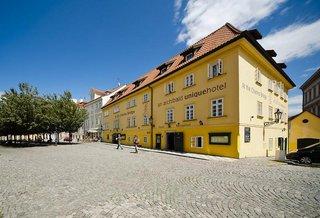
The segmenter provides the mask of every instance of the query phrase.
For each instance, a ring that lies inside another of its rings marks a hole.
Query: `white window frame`
[[[132,117],[131,118],[131,123],[130,127],[136,127],[136,117],[134,116]]]
[[[194,74],[192,73],[190,74],[188,74],[185,78],[185,82],[184,86],[187,87],[193,86],[194,84]]]
[[[271,91],[273,91],[273,80],[269,79],[268,84],[268,89]]]
[[[166,119],[167,123],[171,123],[174,122],[174,109],[172,108],[170,108],[166,110]]]
[[[194,54],[195,53],[192,52],[188,53],[185,57],[186,62],[187,61],[191,60],[194,56]],[[191,56],[191,57],[190,58],[190,56]]]
[[[255,70],[255,82],[261,84],[262,84],[262,74],[259,68],[257,67]]]
[[[269,119],[272,120],[273,120],[273,108],[274,107],[270,106],[268,108],[269,115]]]
[[[130,129],[131,125],[131,117],[127,117],[127,125]]]
[[[149,94],[147,93],[143,95],[143,102],[145,102],[149,101]]]
[[[175,92],[174,91],[174,82],[172,81],[170,82],[168,82],[165,86],[165,93],[168,94]]]
[[[224,98],[219,98],[217,99],[212,99],[211,102],[211,117],[219,117],[224,116]],[[221,115],[219,112],[219,108],[221,105]]]
[[[222,74],[223,74],[223,63],[221,59],[219,59],[213,63],[209,64],[208,67],[208,77],[209,79],[212,78],[216,77]],[[214,72],[212,70],[214,66],[217,66],[216,70],[217,68],[217,70],[218,71]]]
[[[149,125],[149,117],[146,115],[144,115],[143,120],[144,125]]]
[[[261,101],[257,101],[257,115],[259,116],[263,116],[263,103]]]
[[[192,138],[191,136],[191,140],[190,143],[191,141],[190,146],[192,147],[199,148],[203,148],[203,136],[193,136]],[[201,138],[201,146],[198,145],[198,139]]]
[[[145,135],[143,139],[144,143],[148,143],[148,137],[146,136]]]
[[[194,104],[190,104],[190,105],[185,106],[185,120],[191,120],[195,119],[195,108]]]

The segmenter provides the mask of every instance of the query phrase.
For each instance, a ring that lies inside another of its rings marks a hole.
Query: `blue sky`
[[[117,0],[111,1],[99,0],[37,0],[20,1],[10,0],[0,0],[0,72],[1,76],[0,85],[0,91],[6,90],[12,87],[16,87],[19,82],[26,81],[38,87],[41,93],[59,93],[65,90],[70,90],[76,98],[88,98],[88,92],[91,87],[103,89],[114,87],[118,80],[122,83],[130,82],[195,41],[228,22],[243,30],[257,28],[265,38],[260,43],[266,48],[273,48],[278,52],[278,61],[284,61],[288,67],[286,71],[299,87],[320,65],[320,1],[315,0],[303,1],[267,0],[263,1],[253,0],[222,0],[218,1],[210,0],[139,0],[135,1],[125,0]],[[290,100],[291,114],[300,111],[301,91],[297,88],[290,92]]]

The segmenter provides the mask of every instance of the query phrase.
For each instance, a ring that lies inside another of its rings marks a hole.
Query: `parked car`
[[[286,156],[286,157],[288,160],[298,162],[303,164],[320,163],[320,142],[313,144],[303,148],[296,150],[298,151],[288,153]]]

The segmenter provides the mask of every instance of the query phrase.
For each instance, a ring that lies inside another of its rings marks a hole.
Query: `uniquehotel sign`
[[[187,94],[172,98],[169,99],[160,103],[158,103],[158,108],[159,107],[175,103],[193,98],[197,98],[197,97],[211,93],[219,92],[224,90],[227,86],[226,82],[224,82],[224,83],[216,85],[217,86],[208,87],[201,90],[188,93]]]

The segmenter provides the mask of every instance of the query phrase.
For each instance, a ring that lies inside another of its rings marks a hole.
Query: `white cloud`
[[[179,20],[181,7],[182,7],[182,0],[175,0],[174,3],[174,22],[177,22]]]
[[[301,112],[302,110],[302,95],[300,94],[298,95],[294,95],[296,96],[289,97],[288,104],[289,102],[289,116],[292,116],[297,114]]]
[[[308,68],[305,70],[304,71],[304,72],[315,71],[320,68],[319,65],[318,67],[314,67]]]
[[[2,91],[0,91],[0,97],[5,93]]]
[[[221,0],[217,1],[207,0],[189,0],[185,9],[182,21],[182,29],[179,34],[177,40],[179,42],[185,42],[189,45],[195,42],[221,26],[228,22],[242,29],[247,29],[252,27],[265,18],[271,15],[285,0],[241,0],[243,1],[235,0]]]
[[[320,19],[312,23],[295,23],[280,30],[271,33],[261,40],[261,44],[267,49],[275,49],[278,55],[275,59],[281,62],[286,61],[288,62],[292,60],[304,57],[311,55],[320,50]]]
[[[308,73],[304,73],[300,75],[301,78],[305,78],[309,76],[309,74]]]

